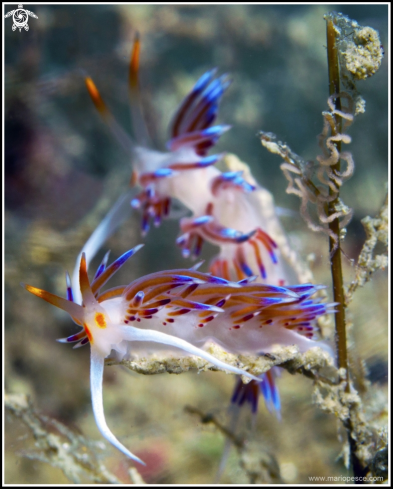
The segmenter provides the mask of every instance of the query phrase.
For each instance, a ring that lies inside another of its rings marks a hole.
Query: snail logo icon
[[[12,30],[14,31],[18,28],[21,33],[22,27],[27,31],[29,30],[28,21],[29,16],[38,19],[38,17],[32,12],[28,10],[23,9],[23,5],[20,4],[16,10],[9,11],[4,17],[7,18],[11,16],[13,17],[13,22]]]

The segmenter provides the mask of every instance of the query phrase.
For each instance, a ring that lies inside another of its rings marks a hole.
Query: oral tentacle
[[[103,406],[103,393],[102,386],[103,380],[104,358],[93,346],[91,349],[91,362],[90,373],[91,395],[93,411],[96,423],[99,430],[103,437],[124,454],[133,460],[143,465],[146,465],[141,459],[133,454],[125,447],[120,442],[113,434],[107,425],[105,418]]]

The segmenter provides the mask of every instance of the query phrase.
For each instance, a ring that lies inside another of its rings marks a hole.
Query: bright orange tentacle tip
[[[130,89],[134,90],[138,88],[138,76],[139,66],[140,46],[140,42],[139,33],[136,33],[134,40],[133,49],[131,55],[129,74],[129,81]]]
[[[90,77],[86,77],[85,79],[85,83],[90,96],[95,106],[99,112],[103,115],[108,115],[109,113],[105,104],[94,82],[93,81]]]
[[[87,266],[85,253],[82,253],[80,265],[79,275],[81,294],[82,294],[83,302],[85,305],[89,302],[97,302],[91,288],[88,276],[87,270]]]
[[[24,288],[31,293],[57,307],[65,311],[69,314],[74,318],[80,321],[83,317],[83,308],[79,305],[53,294],[41,289],[31,286],[27,284],[21,283]]]

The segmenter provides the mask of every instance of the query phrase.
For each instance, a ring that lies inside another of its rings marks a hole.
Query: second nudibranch
[[[136,37],[131,57],[129,82],[132,118],[136,141],[132,141],[110,113],[91,77],[86,79],[86,85],[92,100],[114,135],[130,155],[132,163],[132,183],[143,189],[131,199],[131,205],[142,212],[142,234],[147,233],[151,222],[156,226],[169,214],[172,200],[177,200],[191,211],[191,216],[180,219],[181,236],[176,240],[185,256],[199,257],[204,240],[217,245],[221,251],[211,264],[210,271],[229,280],[237,280],[256,275],[259,282],[281,285],[290,283],[277,243],[268,231],[267,212],[278,222],[274,209],[261,209],[260,201],[255,194],[262,190],[253,179],[244,175],[242,171],[221,171],[214,165],[225,155],[221,154],[207,155],[209,151],[224,133],[231,128],[227,125],[214,125],[221,99],[230,84],[229,78],[226,74],[216,77],[217,70],[213,69],[203,74],[177,109],[170,125],[170,139],[167,144],[167,152],[158,151],[149,147],[149,136],[142,113],[138,78],[140,42]],[[90,259],[124,218],[123,203],[120,199],[84,248]]]
[[[137,246],[106,267],[107,254],[91,283],[88,276],[85,254],[82,254],[79,270],[79,284],[82,295],[82,305],[75,303],[70,282],[67,275],[67,299],[63,298],[29,285],[23,285],[29,292],[66,311],[81,328],[80,332],[60,341],[67,343],[76,343],[75,348],[89,343],[91,348],[91,390],[93,410],[98,428],[104,437],[122,452],[134,460],[143,463],[117,440],[106,424],[103,408],[102,387],[104,361],[114,350],[120,359],[132,352],[151,350],[159,344],[199,356],[219,368],[260,381],[257,377],[244,370],[225,363],[206,352],[203,347],[210,341],[220,344],[227,352],[256,354],[269,352],[275,346],[297,345],[302,352],[317,345],[330,351],[327,346],[313,339],[317,318],[323,314],[335,312],[335,303],[323,303],[310,297],[323,286],[308,284],[286,287],[282,287],[253,283],[251,278],[233,282],[191,269],[164,271],[151,274],[136,280],[126,286],[120,286],[101,292],[102,288],[110,278],[141,246]]]

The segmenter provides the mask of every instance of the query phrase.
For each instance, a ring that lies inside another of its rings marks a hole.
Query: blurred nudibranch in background
[[[185,256],[199,257],[204,240],[219,247],[219,253],[210,266],[211,272],[229,280],[239,280],[257,274],[259,282],[282,285],[296,282],[293,273],[281,257],[281,251],[271,231],[280,227],[271,195],[256,183],[252,176],[241,169],[222,172],[214,165],[226,156],[222,154],[207,155],[209,151],[231,126],[220,124],[214,125],[221,99],[231,82],[227,74],[217,76],[217,69],[212,69],[202,75],[176,111],[170,126],[170,136],[165,153],[149,147],[150,139],[141,108],[141,101],[138,76],[140,44],[139,36],[136,36],[130,61],[129,83],[131,110],[135,142],[122,128],[108,109],[91,77],[85,79],[88,91],[97,109],[115,137],[127,152],[131,160],[132,168],[131,184],[143,189],[138,193],[130,191],[121,197],[92,235],[84,247],[87,257],[91,259],[114,231],[130,214],[128,197],[132,194],[131,206],[140,210],[142,217],[142,235],[147,233],[151,223],[159,227],[163,218],[168,216],[174,199],[191,211],[191,216],[180,219],[180,235],[177,242]],[[73,280],[75,286],[78,278],[78,258]],[[294,278],[288,279],[291,272]]]

